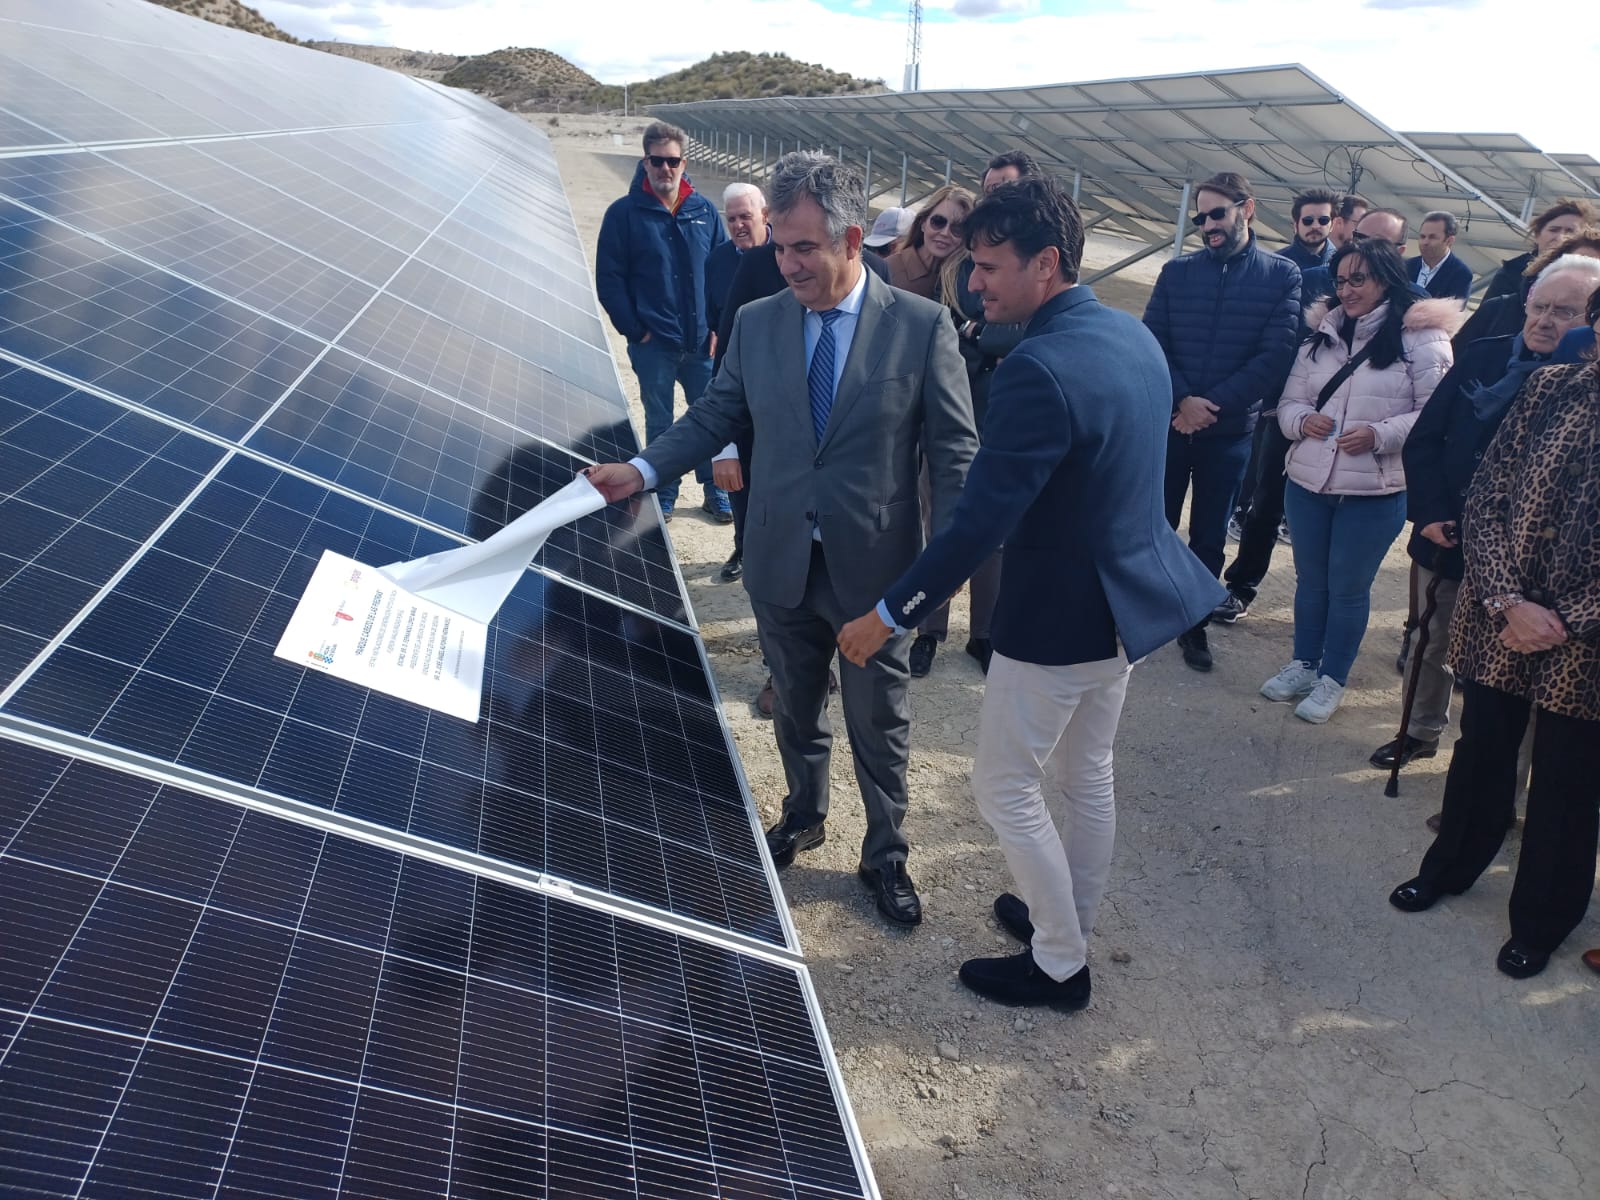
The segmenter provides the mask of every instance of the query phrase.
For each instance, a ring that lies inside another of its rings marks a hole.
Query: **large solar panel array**
[[[69,6],[28,0],[0,24],[0,472],[0,1026],[0,1195],[684,1197],[806,1200],[877,1195],[656,507],[611,506],[554,534],[490,627],[481,720],[470,723],[300,669],[272,651],[324,550],[380,566],[486,537],[567,483],[586,463],[629,456],[637,446],[554,160],[541,134],[484,102],[357,63],[236,33],[136,0]]]
[[[681,124],[698,142],[692,152],[731,174],[761,175],[780,149],[825,148],[871,170],[871,189],[893,204],[925,195],[944,181],[975,182],[993,153],[1021,148],[1071,181],[1088,223],[1141,243],[1121,262],[1086,277],[1088,282],[1171,248],[1178,233],[1188,233],[1189,185],[1219,170],[1243,170],[1258,190],[1257,228],[1281,242],[1290,240],[1292,196],[1309,186],[1358,191],[1375,204],[1415,215],[1440,208],[1456,211],[1466,225],[1455,250],[1483,281],[1508,257],[1524,251],[1528,196],[1591,187],[1597,181],[1562,155],[1547,157],[1515,135],[1405,135],[1394,131],[1302,66],[1291,65],[993,90],[956,90],[832,97],[702,101],[652,106],[652,112]]]

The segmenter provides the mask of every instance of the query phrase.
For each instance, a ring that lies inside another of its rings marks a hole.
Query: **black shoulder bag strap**
[[[1371,355],[1373,348],[1373,343],[1370,339],[1367,344],[1346,362],[1324,386],[1319,393],[1315,407],[1316,411],[1320,412],[1335,393]]]

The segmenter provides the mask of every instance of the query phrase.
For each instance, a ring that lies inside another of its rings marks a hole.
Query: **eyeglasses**
[[[926,222],[927,226],[935,230],[944,230],[947,226],[953,229],[959,228],[959,223],[953,221],[941,214],[934,214],[929,217]]]
[[[1334,284],[1336,292],[1348,288],[1358,288],[1364,285],[1372,277],[1365,273],[1357,272],[1346,277],[1336,278]]]
[[[1300,224],[1307,227],[1317,225],[1326,226],[1330,224],[1332,217],[1327,215],[1313,216],[1308,216],[1300,217]]]
[[[1192,224],[1197,228],[1203,226],[1208,220],[1220,222],[1225,219],[1230,211],[1238,205],[1226,205],[1195,213],[1191,218]]]
[[[684,157],[678,156],[648,155],[647,159],[651,166],[656,168],[669,167],[675,169],[681,166],[684,161]]]
[[[1538,320],[1548,316],[1560,323],[1572,322],[1583,315],[1583,310],[1575,308],[1563,306],[1558,307],[1540,303],[1535,303],[1527,306],[1527,312]]]

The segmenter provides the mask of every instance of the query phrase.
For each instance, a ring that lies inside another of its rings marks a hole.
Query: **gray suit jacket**
[[[802,307],[788,290],[740,308],[722,365],[703,397],[641,454],[662,478],[676,478],[748,429],[753,437],[744,580],[751,598],[783,607],[799,607],[808,577],[814,523],[819,526],[838,600],[852,613],[866,613],[919,554],[924,540],[917,483],[921,456],[928,458],[935,533],[948,524],[977,445],[968,382],[952,322],[943,306],[890,287],[869,273],[866,295],[821,444],[813,431],[807,387]]]

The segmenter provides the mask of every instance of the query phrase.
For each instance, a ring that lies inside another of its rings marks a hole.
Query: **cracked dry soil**
[[[964,957],[1013,951],[990,917],[990,900],[1008,885],[1003,861],[968,791],[983,679],[967,656],[964,597],[930,678],[915,681],[909,865],[925,899],[926,921],[910,934],[886,928],[853,875],[863,823],[838,711],[830,840],[781,876],[880,1187],[889,1200],[1053,1200],[1078,1196],[1185,1200],[1589,1200],[1600,1195],[1600,984],[1577,957],[1600,938],[1594,911],[1539,978],[1519,984],[1496,973],[1517,838],[1473,891],[1412,917],[1387,906],[1387,889],[1408,876],[1430,839],[1422,820],[1437,809],[1448,755],[1409,768],[1393,801],[1366,756],[1394,733],[1401,693],[1393,662],[1406,601],[1405,563],[1397,541],[1375,587],[1372,623],[1343,708],[1326,727],[1310,727],[1255,692],[1289,655],[1293,574],[1290,550],[1281,547],[1260,599],[1243,622],[1212,632],[1218,666],[1208,677],[1189,672],[1170,646],[1135,671],[1117,742],[1119,837],[1110,890],[1092,941],[1093,1005],[1078,1015],[1018,1012],[977,1000],[954,977]],[[703,518],[692,478],[670,530],[762,820],[775,820],[784,785],[769,726],[749,704],[765,678],[743,587],[716,582],[732,532]],[[604,207],[627,186],[639,124],[565,116],[551,133],[580,233],[591,254]],[[1097,288],[1102,298],[1140,312],[1148,277]],[[637,397],[620,338],[613,341],[625,388]],[[719,197],[723,180],[704,177],[701,189]]]

